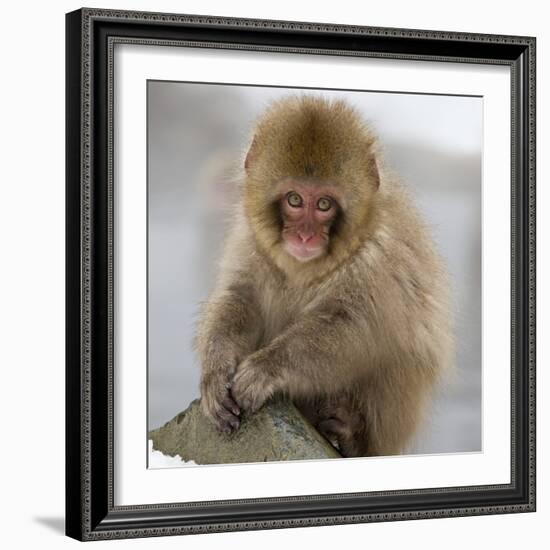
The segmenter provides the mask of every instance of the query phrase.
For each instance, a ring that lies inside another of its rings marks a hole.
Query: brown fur
[[[288,98],[272,105],[257,124],[253,143],[247,156],[242,203],[226,245],[218,283],[204,309],[198,326],[196,342],[202,365],[201,392],[203,410],[224,430],[238,429],[240,410],[255,410],[275,394],[291,397],[316,427],[340,448],[344,456],[388,455],[403,452],[421,423],[432,390],[441,373],[452,365],[454,354],[446,272],[425,226],[402,187],[379,168],[374,136],[353,109],[343,102],[332,102],[310,96]],[[342,217],[331,233],[329,249],[323,256],[302,264],[283,250],[275,193],[278,185],[287,178],[331,183],[341,194]]]

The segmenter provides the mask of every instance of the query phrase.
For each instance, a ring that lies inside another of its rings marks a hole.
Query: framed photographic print
[[[535,506],[535,38],[91,9],[67,13],[67,195],[66,532],[71,538],[90,540],[533,511]]]

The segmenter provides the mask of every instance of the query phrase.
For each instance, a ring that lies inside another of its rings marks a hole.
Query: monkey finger
[[[233,381],[231,395],[237,406],[242,410],[249,410],[252,408],[254,400],[252,396],[259,393],[260,389],[256,392],[253,391],[255,386],[253,379],[254,373],[249,369],[243,368],[238,372]]]
[[[240,410],[249,411],[250,411],[251,401],[243,396],[239,395],[239,396],[235,398]]]
[[[246,406],[245,399],[246,388],[234,385],[231,393],[231,397],[241,412],[242,410],[248,410]]]
[[[237,430],[240,426],[240,419],[235,415],[225,408],[221,407],[220,409],[216,411],[216,420],[217,424],[221,431],[228,433],[234,430]]]
[[[233,430],[232,426],[226,421],[222,419],[216,418],[216,427],[218,431],[227,434],[231,434]]]
[[[252,393],[249,387],[245,387],[237,391],[237,387],[233,393],[233,397],[239,409],[250,412],[254,412],[254,400],[252,397]]]
[[[231,434],[239,428],[237,427],[236,427],[230,422],[224,419],[218,418],[217,416],[216,421],[216,427],[219,432],[227,434]]]
[[[249,373],[245,373],[239,379],[235,379],[232,391],[232,397],[241,410],[247,411],[253,413],[260,409],[267,399],[271,396],[272,392],[271,388],[268,383],[264,383],[264,381],[251,381]]]
[[[240,414],[240,409],[239,407],[233,398],[228,394],[225,397],[222,401],[222,405],[228,410],[234,414],[234,415],[239,416]]]

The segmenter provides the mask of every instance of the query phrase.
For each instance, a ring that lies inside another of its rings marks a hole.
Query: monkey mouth
[[[319,245],[315,246],[309,246],[305,243],[297,243],[293,242],[285,241],[284,246],[286,252],[300,262],[306,262],[315,259],[322,255],[324,251],[324,247]]]

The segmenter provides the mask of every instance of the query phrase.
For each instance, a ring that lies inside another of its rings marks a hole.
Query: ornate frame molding
[[[67,535],[83,540],[91,540],[412,519],[535,511],[535,85],[535,39],[531,37],[491,35],[294,22],[106,10],[88,8],[67,14],[67,468]],[[512,445],[511,484],[503,485],[293,497],[115,507],[113,503],[113,391],[113,168],[113,55],[115,43],[225,48],[296,53],[510,65],[512,81],[512,253]],[[350,37],[360,38],[358,46],[351,46]]]

